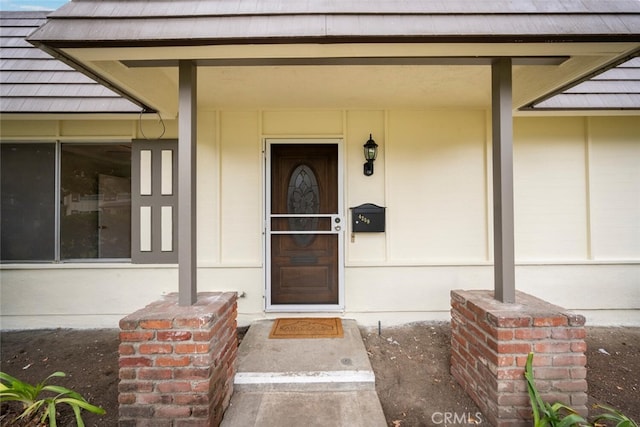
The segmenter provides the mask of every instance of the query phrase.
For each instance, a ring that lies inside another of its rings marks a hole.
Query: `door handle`
[[[337,231],[341,231],[342,228],[341,223],[342,220],[340,216],[336,215],[332,217],[332,220],[335,225],[334,226],[334,230]]]

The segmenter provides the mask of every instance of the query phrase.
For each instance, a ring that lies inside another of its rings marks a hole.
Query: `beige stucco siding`
[[[516,240],[515,244],[517,257],[520,261],[535,260],[588,260],[587,188],[586,139],[585,118],[556,118],[516,119],[514,129],[514,197]]]
[[[597,117],[565,117],[561,118],[517,118],[515,122],[515,138],[514,157],[516,225],[516,254],[519,261],[536,260],[639,260],[640,253],[640,121],[631,117],[609,118]]]
[[[215,204],[221,215],[220,227],[216,235],[220,236],[221,257],[220,262],[224,264],[246,264],[258,266],[262,263],[262,166],[262,145],[259,134],[259,115],[255,112],[227,112],[220,114],[220,144],[221,160],[219,169],[220,177],[220,195]],[[204,172],[216,173],[216,166],[206,168]],[[208,244],[216,244],[216,239],[210,236]]]
[[[238,290],[241,324],[264,316],[264,142],[267,138],[341,138],[344,142],[344,204],[347,208],[368,202],[387,207],[387,233],[345,235],[345,315],[366,324],[393,323],[430,319],[448,320],[450,289],[493,288],[490,129],[490,112],[480,109],[396,110],[255,110],[199,110],[198,141],[198,290]],[[514,122],[514,154],[517,288],[585,313],[592,322],[638,324],[640,293],[640,126],[637,117],[517,117]],[[0,265],[2,328],[57,326],[86,327],[116,327],[118,319],[166,293],[177,291],[177,269],[168,265],[92,264]],[[142,137],[138,120],[2,120],[2,141],[118,141]],[[373,177],[364,177],[362,147],[370,132],[380,147]],[[142,122],[146,136],[158,135],[158,121],[149,119]],[[176,121],[167,120],[165,138],[177,137]]]
[[[389,243],[389,261],[393,264],[447,262],[461,263],[487,261],[487,251],[486,118],[483,110],[393,111],[389,113],[387,152],[387,188],[389,211],[389,231],[386,235]]]
[[[605,118],[597,117],[589,120],[589,148],[590,210],[592,253],[594,259],[608,260],[625,259],[639,260],[640,256],[640,120],[631,118]]]

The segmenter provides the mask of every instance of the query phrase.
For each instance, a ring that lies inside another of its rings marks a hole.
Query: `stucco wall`
[[[371,202],[387,207],[387,233],[345,237],[345,316],[373,325],[449,318],[449,290],[492,288],[490,123],[487,110],[466,110],[320,111],[199,111],[198,146],[198,225],[199,291],[239,291],[238,310],[240,324],[265,316],[263,258],[264,173],[263,144],[264,138],[344,138],[345,207]],[[640,324],[640,142],[640,124],[636,117],[516,117],[514,124],[514,155],[516,234],[517,289],[584,313],[589,324]],[[120,264],[1,265],[1,328],[64,327],[116,327],[118,319],[177,287],[176,267]],[[92,141],[125,140],[141,136],[136,120],[2,121],[2,141]],[[362,175],[362,145],[371,133],[381,148],[372,177]],[[176,137],[176,123],[168,120],[166,137]],[[154,121],[144,123],[145,134],[154,135]]]

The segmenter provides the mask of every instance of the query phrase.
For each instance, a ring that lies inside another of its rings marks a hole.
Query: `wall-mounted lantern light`
[[[374,162],[377,156],[377,150],[378,146],[372,138],[371,133],[369,139],[363,146],[364,150],[364,156],[366,161],[367,161],[364,165],[364,175],[371,176],[374,172],[374,166],[373,162]]]

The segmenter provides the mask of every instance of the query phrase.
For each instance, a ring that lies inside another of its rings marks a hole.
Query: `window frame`
[[[104,141],[66,140],[45,140],[31,139],[29,140],[6,140],[0,141],[0,144],[16,144],[20,145],[35,144],[50,144],[54,146],[54,173],[53,180],[54,202],[54,213],[53,242],[54,246],[53,255],[53,259],[31,260],[27,259],[23,260],[10,260],[0,259],[0,264],[4,265],[11,264],[102,264],[114,263],[123,264],[132,264],[131,251],[129,257],[125,258],[77,258],[61,259],[61,245],[62,241],[61,230],[61,223],[62,179],[61,175],[62,171],[62,145],[69,144],[88,146],[95,145],[118,145],[127,144],[131,149],[133,158],[133,141],[129,140],[108,140]],[[130,164],[130,173],[133,174],[133,168]],[[131,204],[133,207],[133,193]],[[131,230],[130,237],[134,233]]]

